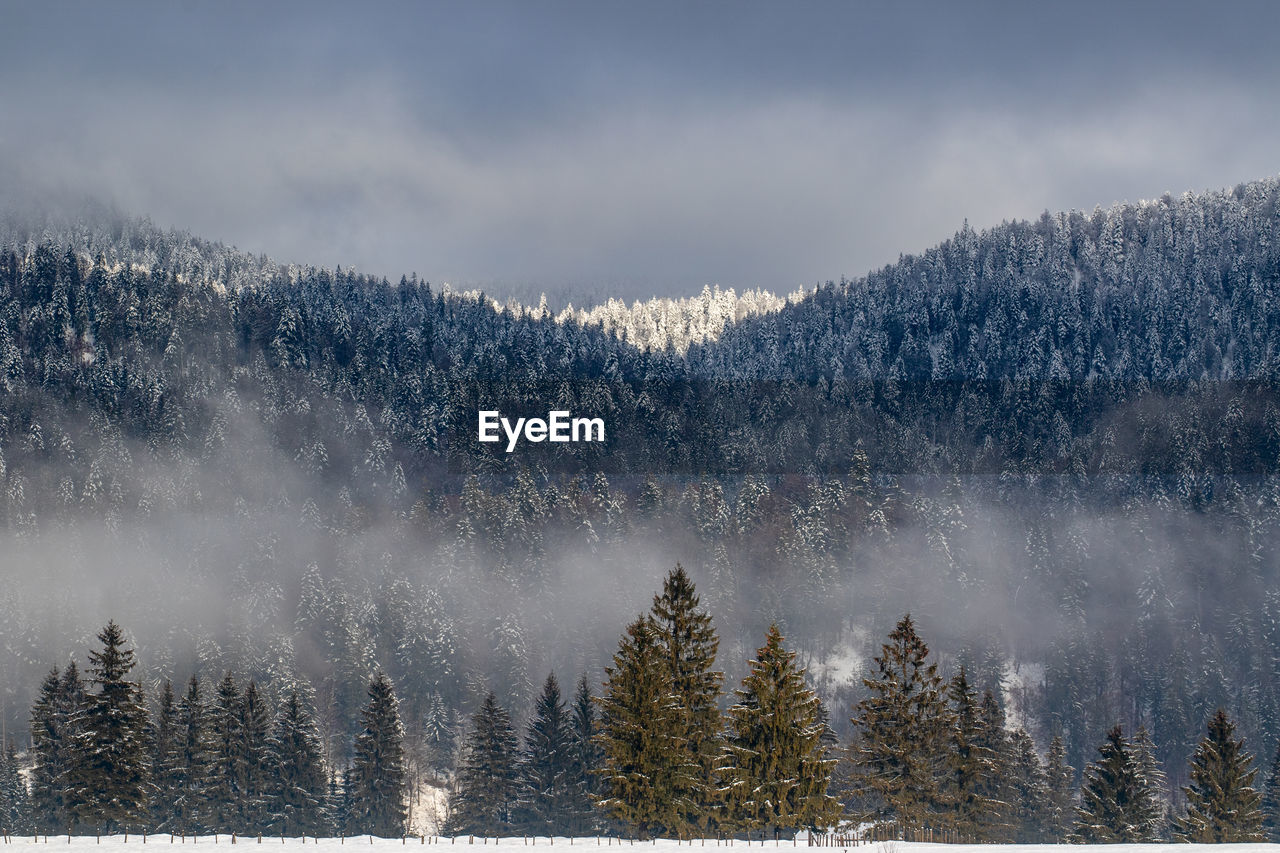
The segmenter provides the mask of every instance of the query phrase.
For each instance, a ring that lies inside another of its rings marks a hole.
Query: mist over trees
[[[963,665],[977,697],[987,691],[1042,747],[1059,737],[1061,767],[1086,768],[1113,726],[1149,729],[1155,756],[1180,791],[1206,719],[1222,706],[1259,756],[1280,747],[1280,596],[1277,592],[1280,433],[1278,181],[1269,179],[1229,190],[974,230],[857,280],[827,284],[800,301],[714,294],[668,310],[670,332],[653,332],[657,307],[587,315],[500,306],[408,277],[396,284],[346,271],[287,266],[106,212],[71,222],[9,216],[0,227],[0,614],[0,711],[8,732],[24,732],[37,699],[43,728],[21,747],[57,755],[82,678],[66,663],[112,617],[137,635],[137,675],[150,697],[176,684],[175,716],[200,727],[228,670],[273,710],[297,690],[314,709],[319,752],[338,767],[353,757],[369,680],[380,668],[397,688],[410,774],[453,767],[469,720],[491,691],[522,731],[546,672],[603,674],[625,626],[672,563],[682,562],[716,616],[726,683],[738,684],[769,625],[777,623],[828,707],[848,708],[872,695],[861,678],[901,612],[911,611],[949,674]],[[605,444],[530,445],[511,455],[473,441],[477,409],[541,416],[554,407],[607,420]],[[175,803],[189,799],[191,756],[171,755]],[[840,735],[854,732],[844,712],[830,715]],[[698,753],[703,775],[719,748]]]

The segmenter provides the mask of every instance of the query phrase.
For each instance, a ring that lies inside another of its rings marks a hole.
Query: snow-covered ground
[[[423,838],[387,839],[359,836],[342,839],[258,838],[238,838],[236,844],[318,848],[315,853],[338,853],[350,847],[357,849],[374,847],[390,853],[392,848],[422,847],[443,845],[493,848],[508,853],[537,846],[588,847],[643,847],[672,853],[692,847],[732,847],[798,848],[807,846],[805,838],[748,843],[740,840],[731,843],[714,839],[687,841],[661,840],[646,842],[619,841],[603,838],[526,838],[476,839],[427,836]],[[30,836],[9,838],[5,843],[14,847],[57,847],[73,853],[105,853],[109,850],[143,853],[155,845],[232,845],[231,836],[206,836],[170,839],[167,834],[146,837],[131,834],[127,837],[119,835],[96,838],[92,836],[40,836],[36,841]],[[1280,850],[1280,845],[1259,844],[1188,845],[1184,844],[1133,844],[1129,845],[1074,845],[1068,848],[1058,845],[1000,845],[1000,853],[1062,853],[1067,848],[1073,853],[1119,853],[1271,853]],[[861,844],[860,850],[866,853],[993,853],[994,845],[959,845],[895,842]]]

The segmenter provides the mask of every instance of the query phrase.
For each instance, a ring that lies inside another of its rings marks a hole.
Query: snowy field
[[[590,847],[645,847],[674,853],[673,848],[706,847],[802,848],[808,846],[804,837],[779,841],[730,842],[713,839],[687,841],[661,840],[646,842],[619,841],[603,838],[522,838],[480,839],[439,837],[388,839],[359,836],[342,839],[258,838],[237,838],[235,844],[320,848],[315,853],[336,853],[349,847],[382,849],[389,853],[394,848],[436,846],[441,845],[487,847],[510,853],[535,846]],[[888,841],[863,844],[858,849],[867,853],[992,853],[995,846],[1001,847],[1000,853],[1051,853],[1103,851],[1121,851],[1128,853],[1274,853],[1280,850],[1280,845],[1260,844],[1189,845],[1185,844],[1075,845],[955,845]],[[16,847],[60,847],[76,853],[105,853],[104,848],[144,852],[155,845],[212,845],[226,846],[234,844],[230,836],[175,837],[171,840],[167,834],[146,837],[130,834],[96,838],[92,836],[68,836],[10,837],[4,843]],[[850,848],[824,848],[833,851]]]

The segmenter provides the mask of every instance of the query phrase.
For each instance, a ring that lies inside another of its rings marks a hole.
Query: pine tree
[[[176,754],[167,772],[172,773],[175,794],[173,815],[165,820],[171,831],[187,834],[194,834],[209,829],[208,786],[211,749],[208,725],[208,709],[202,695],[199,677],[193,676],[189,679],[187,691],[179,703]]]
[[[595,739],[603,754],[601,808],[641,838],[684,832],[688,826],[686,817],[695,807],[684,799],[694,785],[697,766],[690,763],[684,737],[686,717],[671,691],[665,651],[651,617],[642,616],[628,626],[606,675],[603,694],[598,701],[601,709],[599,732]]]
[[[151,738],[151,754],[153,789],[151,808],[154,829],[163,831],[174,827],[173,816],[177,813],[182,781],[181,765],[182,745],[178,707],[170,681],[166,680],[162,688]]]
[[[987,841],[1000,843],[1012,841],[1015,831],[1013,814],[1014,795],[1011,789],[1010,769],[1013,762],[1012,745],[1005,724],[1005,714],[991,689],[986,689],[978,708],[980,724],[977,730],[977,744],[990,758],[990,769],[988,774],[979,780],[979,795],[990,804],[990,809],[980,821],[979,837]]]
[[[135,665],[134,650],[125,647],[124,633],[112,620],[98,635],[103,650],[89,653],[91,681],[99,690],[87,697],[80,715],[83,721],[77,736],[71,772],[72,817],[82,825],[106,832],[148,825],[147,805],[151,788],[149,751],[147,742],[148,714],[139,685],[125,679]]]
[[[670,680],[670,690],[679,709],[677,738],[683,746],[683,757],[689,768],[671,781],[679,787],[674,795],[682,810],[679,823],[671,828],[679,835],[708,830],[718,809],[715,767],[721,746],[722,724],[719,703],[723,673],[713,669],[719,642],[710,615],[700,604],[693,582],[678,563],[665,580],[662,593],[654,598],[652,612],[659,643],[663,648]]]
[[[776,838],[780,831],[830,827],[839,819],[840,803],[826,793],[835,761],[826,757],[818,698],[805,684],[804,671],[795,665],[796,654],[783,648],[783,638],[776,625],[772,625],[740,689],[734,691],[738,701],[728,712],[729,729],[718,770],[725,806],[725,825],[744,831],[760,829]]]
[[[1065,746],[1060,736],[1055,735],[1051,742],[1045,771],[1048,796],[1047,812],[1045,826],[1048,840],[1055,843],[1061,843],[1067,839],[1073,828],[1075,792],[1074,769],[1067,763]]]
[[[497,837],[510,831],[514,821],[518,790],[517,763],[517,739],[507,711],[498,704],[495,693],[490,692],[473,718],[458,776],[458,786],[451,797],[448,832],[455,834],[470,834]]]
[[[573,738],[570,719],[561,697],[557,681],[552,673],[547,679],[542,692],[535,704],[534,715],[528,726],[518,771],[519,822],[525,831],[534,835],[567,834],[574,794],[573,779]]]
[[[1208,723],[1208,734],[1200,741],[1189,768],[1190,785],[1183,788],[1187,800],[1186,813],[1175,820],[1175,835],[1179,840],[1194,843],[1235,843],[1263,841],[1261,799],[1253,784],[1257,770],[1252,768],[1253,756],[1244,750],[1244,742],[1234,738],[1234,725],[1220,708]]]
[[[220,683],[208,715],[209,759],[206,793],[206,814],[207,828],[215,832],[242,831],[246,761],[243,725],[243,708],[241,695],[231,672],[227,672]]]
[[[84,688],[75,663],[71,661],[60,675],[56,667],[45,677],[32,710],[31,735],[33,766],[31,774],[31,799],[32,821],[36,829],[45,833],[64,831],[72,824],[68,787],[71,762],[81,722],[80,709],[84,701]]]
[[[1140,777],[1131,745],[1124,737],[1120,726],[1116,726],[1107,734],[1107,741],[1099,748],[1100,758],[1087,767],[1080,804],[1076,809],[1077,820],[1073,840],[1084,843],[1136,843],[1155,840],[1150,818],[1152,807],[1149,790]]]
[[[570,713],[572,761],[570,775],[570,782],[573,793],[569,806],[569,833],[579,837],[594,834],[600,829],[596,804],[599,789],[597,772],[602,765],[602,757],[595,738],[597,732],[596,709],[587,679],[585,673],[580,678]]]
[[[851,754],[855,772],[852,788],[868,817],[893,820],[909,829],[945,824],[950,805],[943,789],[948,741],[955,720],[946,703],[944,680],[937,674],[937,664],[927,662],[928,648],[916,633],[909,614],[901,619],[874,660],[875,673],[862,681],[871,694],[859,703],[853,722],[860,734]]]
[[[351,795],[348,822],[353,834],[368,834],[381,837],[394,837],[405,832],[408,817],[406,797],[407,777],[403,748],[404,731],[392,686],[385,674],[378,672],[368,686],[368,701],[361,713],[361,730],[355,740],[352,764],[346,786]]]
[[[274,766],[271,775],[267,810],[272,832],[290,836],[323,835],[331,830],[328,806],[329,782],[323,763],[321,741],[314,720],[302,703],[298,690],[294,689],[284,701],[276,717],[270,741],[269,754]]]
[[[994,757],[984,743],[983,730],[986,722],[980,714],[976,692],[968,681],[966,667],[962,666],[950,682],[948,695],[954,720],[950,733],[950,748],[947,759],[948,774],[944,792],[952,812],[950,823],[962,836],[986,841],[983,831],[995,812],[995,803],[984,793],[995,776]]]
[[[1262,807],[1264,818],[1264,827],[1271,842],[1280,842],[1280,745],[1279,743],[1271,765],[1270,772],[1263,794]]]
[[[31,831],[31,819],[29,795],[22,773],[14,742],[9,739],[0,755],[0,830],[9,835],[24,834]]]
[[[250,681],[243,698],[241,731],[243,740],[241,751],[243,758],[243,786],[240,831],[251,834],[263,832],[269,825],[269,798],[275,772],[273,756],[270,747],[271,717],[254,681]]]
[[[1031,737],[1021,728],[1010,735],[1012,760],[1007,770],[1008,788],[1011,794],[1010,813],[1015,843],[1044,843],[1051,839],[1048,827],[1050,801],[1047,777]]]
[[[1155,753],[1155,746],[1144,723],[1140,725],[1132,741],[1134,760],[1137,767],[1139,780],[1146,792],[1145,803],[1148,810],[1145,819],[1148,827],[1147,836],[1153,839],[1163,838],[1168,821],[1168,808],[1167,777],[1161,768]]]

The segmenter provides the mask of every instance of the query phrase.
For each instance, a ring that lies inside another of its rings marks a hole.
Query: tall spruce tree
[[[1107,734],[1107,740],[1099,749],[1100,757],[1086,769],[1080,804],[1076,809],[1076,825],[1071,839],[1084,843],[1140,843],[1154,840],[1159,830],[1150,823],[1152,807],[1150,790],[1140,777],[1133,751],[1120,726],[1116,726]]]
[[[728,731],[718,771],[725,809],[723,821],[728,828],[749,831],[759,829],[776,838],[779,831],[830,827],[838,820],[841,808],[837,800],[826,794],[835,760],[828,758],[822,739],[824,732],[817,696],[805,684],[804,671],[795,665],[796,654],[785,649],[777,624],[771,626],[740,688],[735,691],[738,702],[728,711]]]
[[[314,719],[304,705],[298,690],[294,688],[282,702],[273,727],[268,752],[273,771],[270,775],[266,810],[271,832],[289,836],[321,835],[333,831],[328,806],[329,783],[322,756],[322,744]]]
[[[517,738],[506,710],[499,705],[495,694],[490,692],[473,718],[470,732],[466,741],[463,761],[458,774],[458,783],[450,801],[450,817],[446,832],[453,834],[467,834],[497,837],[510,832],[514,822],[518,795]]]
[[[1018,729],[1010,735],[1012,759],[1007,769],[1008,789],[1011,795],[1009,813],[1014,830],[1014,841],[1021,844],[1042,843],[1052,840],[1048,827],[1048,816],[1050,811],[1048,782],[1045,770],[1036,751],[1034,742],[1024,729]]]
[[[111,620],[98,635],[103,648],[89,654],[91,682],[99,689],[87,697],[80,714],[83,721],[77,734],[71,773],[71,808],[74,819],[84,826],[106,832],[147,826],[150,789],[150,758],[147,740],[148,714],[140,686],[125,679],[136,663],[133,649],[127,648],[123,631]]]
[[[955,718],[947,705],[944,680],[938,675],[937,664],[928,662],[928,647],[917,634],[909,613],[900,620],[873,661],[875,671],[862,681],[871,694],[859,703],[852,721],[859,732],[851,753],[855,773],[851,788],[866,818],[896,821],[907,829],[947,824],[951,808],[943,786],[949,738]]]
[[[534,835],[568,834],[575,792],[573,782],[573,740],[571,721],[554,675],[550,673],[535,704],[533,717],[529,723],[519,764],[518,785],[520,824],[523,830]]]
[[[1052,739],[1047,757],[1045,773],[1048,795],[1046,822],[1046,831],[1048,840],[1057,843],[1065,842],[1072,831],[1074,823],[1075,787],[1075,769],[1067,762],[1065,744],[1060,736],[1055,735]]]
[[[35,829],[45,833],[65,831],[72,825],[68,787],[70,783],[71,763],[81,719],[79,712],[84,700],[84,688],[75,663],[70,662],[60,675],[56,666],[43,680],[37,700],[33,706],[31,720],[31,748],[33,763],[31,774],[31,799],[32,821]]]
[[[1012,744],[1005,726],[1005,714],[992,689],[987,688],[978,707],[980,725],[977,731],[977,744],[991,760],[990,772],[979,780],[979,793],[990,805],[990,809],[981,821],[980,837],[987,842],[1007,843],[1012,841],[1015,833],[1015,823],[1013,815],[1015,795],[1011,787],[1012,780],[1010,769],[1013,762]]]
[[[29,795],[14,742],[8,739],[0,756],[0,829],[7,835],[24,834],[31,831],[31,816]]]
[[[208,711],[198,677],[193,675],[189,680],[186,693],[178,703],[176,741],[174,752],[162,771],[170,777],[173,793],[173,812],[163,819],[163,826],[173,832],[193,834],[208,829],[210,824],[208,803],[209,771],[211,760],[211,747],[208,726]]]
[[[1280,743],[1277,749],[1272,761],[1269,775],[1263,792],[1262,807],[1264,818],[1264,828],[1270,842],[1280,842]]]
[[[1158,839],[1165,838],[1168,822],[1168,806],[1169,798],[1166,774],[1162,769],[1156,755],[1155,746],[1145,725],[1141,723],[1132,740],[1134,760],[1137,767],[1139,781],[1147,792],[1145,801],[1148,812],[1145,818],[1151,829],[1149,838]]]
[[[228,671],[220,682],[208,715],[208,727],[210,751],[206,792],[206,816],[207,828],[213,831],[226,833],[243,831],[246,756],[243,726],[243,703],[241,694],[232,673]]]
[[[686,715],[671,691],[666,652],[651,617],[642,616],[629,625],[607,670],[603,695],[598,699],[601,713],[597,742],[603,755],[601,809],[643,840],[656,835],[680,835],[691,829],[687,817],[696,807],[685,799],[697,783],[692,777],[700,769],[689,760],[684,738]]]
[[[368,834],[381,837],[401,836],[405,832],[407,820],[407,774],[403,747],[404,731],[391,681],[379,671],[370,682],[368,689],[368,701],[361,713],[361,729],[355,740],[352,763],[346,787],[350,795],[347,823],[353,834]]]
[[[260,833],[267,829],[269,822],[269,798],[275,770],[273,757],[270,748],[271,716],[255,682],[251,680],[244,693],[242,705],[242,753],[244,757],[242,806],[241,811],[241,831],[247,833]]]
[[[983,731],[987,721],[980,715],[977,694],[968,680],[966,667],[962,666],[949,684],[948,695],[954,720],[950,733],[950,747],[947,759],[948,770],[944,792],[951,810],[950,825],[964,836],[985,841],[984,829],[992,822],[997,806],[986,793],[995,777],[995,757],[985,743]]]
[[[170,681],[166,680],[162,688],[154,719],[151,741],[151,755],[153,790],[151,802],[152,825],[155,830],[162,831],[175,827],[173,816],[177,811],[182,779],[181,768],[181,743],[178,707]]]
[[[1200,741],[1189,768],[1190,785],[1183,788],[1186,798],[1186,813],[1175,820],[1175,835],[1179,840],[1194,843],[1234,843],[1263,841],[1261,798],[1253,783],[1257,770],[1252,767],[1253,756],[1245,751],[1243,739],[1235,739],[1234,725],[1220,708],[1208,723],[1208,734]]]
[[[715,769],[720,750],[723,726],[719,706],[723,673],[714,669],[719,642],[710,614],[702,607],[693,583],[681,565],[677,564],[664,581],[662,593],[655,596],[652,609],[653,621],[665,658],[671,692],[679,709],[677,737],[689,772],[680,774],[671,781],[680,788],[674,794],[681,811],[679,824],[671,828],[681,835],[705,831],[711,826],[718,811]]]
[[[599,778],[596,771],[602,766],[602,756],[595,738],[597,731],[597,718],[595,704],[585,672],[579,680],[573,702],[570,709],[572,750],[571,785],[573,793],[569,807],[569,831],[575,836],[585,836],[597,833],[601,827],[596,806],[599,788]]]

